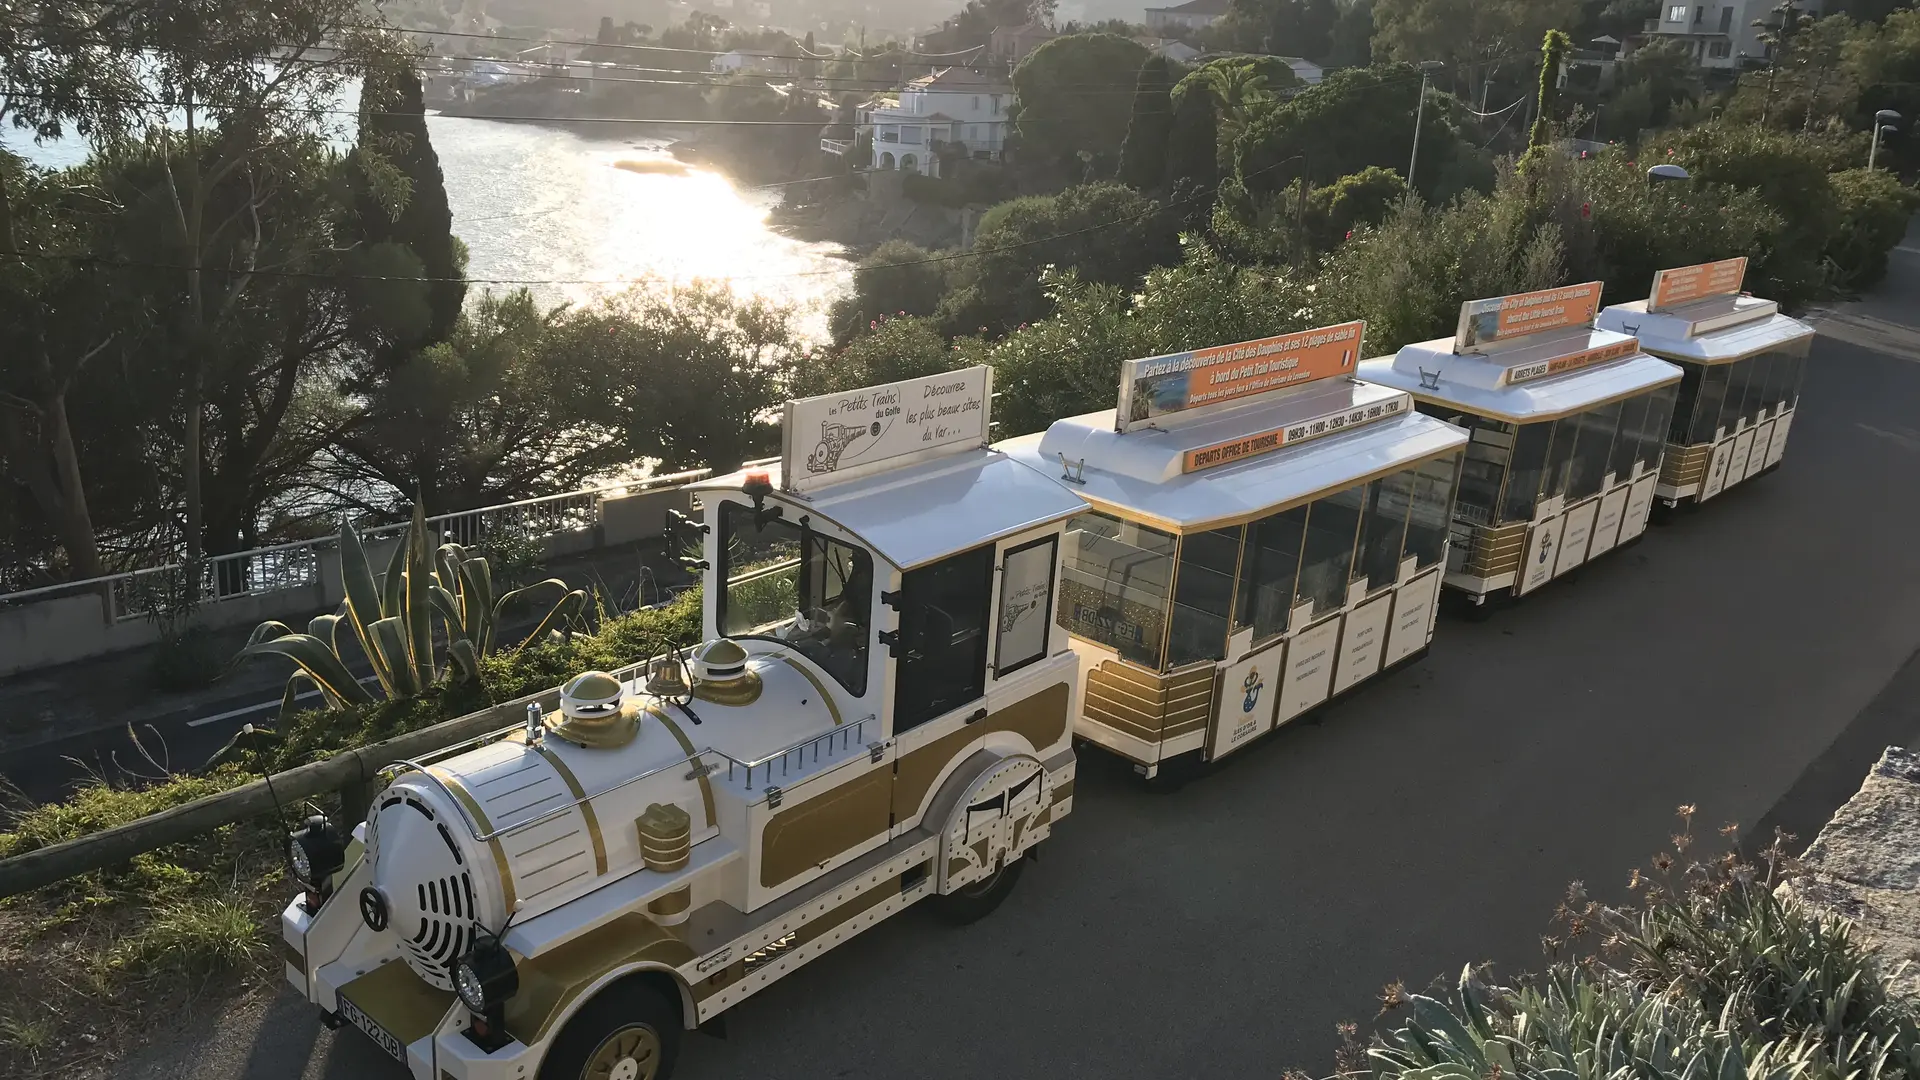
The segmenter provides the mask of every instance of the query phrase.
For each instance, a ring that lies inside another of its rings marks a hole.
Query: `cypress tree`
[[[441,167],[427,130],[421,78],[409,63],[370,71],[364,82],[358,146],[355,150],[356,212],[359,237],[367,247],[393,243],[409,248],[421,263],[421,276],[436,280],[425,286],[430,317],[417,339],[393,344],[415,350],[447,339],[458,319],[467,289],[460,245],[451,232],[452,221]],[[405,197],[395,214],[393,198],[381,198],[381,189],[396,186],[393,180],[405,180]]]
[[[1529,148],[1525,156],[1531,160],[1552,151],[1553,127],[1559,92],[1559,75],[1565,55],[1571,44],[1569,36],[1557,29],[1547,31],[1543,41],[1535,124],[1530,133]]]
[[[1122,147],[1117,178],[1121,182],[1142,192],[1158,189],[1165,177],[1165,156],[1174,119],[1171,94],[1172,86],[1170,61],[1165,56],[1151,56],[1143,63],[1137,79],[1129,128]]]
[[[1170,191],[1181,187],[1180,197],[1194,197],[1198,203],[1210,203],[1209,195],[1216,189],[1219,180],[1217,120],[1213,95],[1207,87],[1190,84],[1175,103],[1172,128],[1167,141],[1164,186]],[[1200,213],[1209,208],[1197,205],[1190,213]]]

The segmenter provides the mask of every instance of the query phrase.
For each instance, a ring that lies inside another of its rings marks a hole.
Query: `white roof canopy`
[[[844,482],[807,496],[781,491],[780,468],[751,469],[693,484],[695,490],[739,490],[747,472],[766,473],[778,493],[773,498],[800,504],[865,541],[875,552],[903,571],[1080,513],[1088,506],[1066,486],[996,450],[974,449]]]
[[[1343,431],[1217,467],[1185,472],[1189,454],[1236,440],[1406,399],[1396,391],[1344,378],[1321,382],[1298,392],[1224,408],[1201,419],[1172,426],[1116,432],[1114,410],[1056,421],[1047,432],[997,443],[995,448],[1051,478],[1074,472],[1086,497],[1183,530],[1199,530],[1249,519],[1464,446],[1468,437],[1459,429],[1408,410]]]
[[[1779,313],[1777,303],[1748,296],[1715,297],[1669,311],[1648,313],[1646,300],[1611,306],[1600,312],[1599,325],[1605,329],[1637,335],[1648,352],[1664,357],[1704,364],[1726,363],[1814,335],[1814,327]]]
[[[1531,375],[1522,382],[1516,374],[1595,350],[1626,349],[1634,339],[1621,333],[1584,327],[1520,340],[1512,346],[1477,354],[1455,353],[1453,337],[1403,347],[1396,356],[1366,361],[1359,365],[1360,378],[1403,390],[1419,399],[1458,407],[1464,412],[1520,423],[1548,420],[1583,411],[1681,379],[1681,369],[1636,350],[1620,358],[1582,366],[1561,374]]]

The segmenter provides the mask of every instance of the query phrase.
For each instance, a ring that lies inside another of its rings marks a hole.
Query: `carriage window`
[[[1809,341],[1803,341],[1782,351],[1782,356],[1785,361],[1785,375],[1781,397],[1786,400],[1790,408],[1796,406],[1800,395],[1804,374],[1804,370],[1809,348]]]
[[[1416,469],[1411,509],[1403,555],[1416,557],[1416,569],[1424,569],[1440,562],[1449,530],[1455,473],[1460,460],[1459,453],[1427,461]]]
[[[873,570],[871,556],[864,550],[778,517],[761,520],[750,506],[728,502],[721,511],[721,592],[715,607],[721,634],[732,637],[764,637],[778,640],[813,660],[856,696],[866,693],[871,622]]]
[[[1516,425],[1486,418],[1463,416],[1461,426],[1470,427],[1470,438],[1462,468],[1458,508],[1462,519],[1478,525],[1492,524],[1497,509],[1502,482],[1506,477],[1509,463],[1513,455],[1516,433]]]
[[[1725,397],[1730,375],[1729,366],[1724,364],[1705,367],[1700,384],[1698,404],[1687,440],[1689,444],[1702,444],[1714,442],[1720,422],[1720,409]]]
[[[1728,370],[1728,384],[1721,409],[1720,424],[1729,433],[1734,432],[1742,419],[1751,419],[1752,406],[1748,402],[1748,398],[1753,367],[1749,362],[1743,360],[1724,365]]]
[[[1296,592],[1296,603],[1311,601],[1315,617],[1344,607],[1366,486],[1358,485],[1341,492],[1321,498],[1312,504],[1308,519],[1302,569]]]
[[[1637,455],[1645,471],[1654,471],[1658,469],[1665,449],[1665,433],[1670,430],[1669,422],[1674,410],[1678,387],[1678,383],[1670,383],[1653,391],[1648,397],[1646,416],[1642,426]]]
[[[1066,536],[1059,622],[1073,634],[1116,650],[1125,660],[1159,669],[1165,638],[1168,597],[1176,543],[1174,535],[1094,511],[1072,518]]]
[[[1240,572],[1239,591],[1235,609],[1235,631],[1252,628],[1255,642],[1265,641],[1288,630],[1309,507],[1300,506],[1270,516],[1250,526]]]
[[[1534,517],[1553,428],[1552,423],[1533,423],[1519,426],[1512,455],[1500,517],[1500,522],[1529,522]]]
[[[1618,433],[1609,456],[1607,467],[1618,483],[1629,478],[1647,425],[1646,415],[1650,396],[1643,394],[1620,402],[1621,412]],[[1664,440],[1664,427],[1655,436]]]
[[[1353,573],[1353,580],[1366,579],[1368,593],[1396,584],[1413,492],[1415,476],[1413,470],[1406,470],[1379,479],[1368,485],[1365,513],[1360,527],[1357,558]]]
[[[994,571],[994,546],[990,544],[903,574],[899,610],[894,731],[897,735],[974,702],[984,696],[988,617]]]
[[[1742,362],[1751,366],[1747,404],[1748,414],[1756,419],[1761,411],[1772,412],[1778,404],[1779,398],[1775,381],[1775,353],[1760,353]]]
[[[1200,661],[1225,659],[1230,610],[1234,595],[1234,581],[1240,555],[1243,526],[1184,536],[1181,543],[1169,640],[1167,668],[1175,668]]]
[[[1589,497],[1597,493],[1607,471],[1610,454],[1620,425],[1621,402],[1614,402],[1561,422],[1574,424],[1578,430],[1578,439],[1574,452],[1567,493],[1569,502]]]
[[[1678,386],[1676,407],[1673,412],[1670,427],[1666,434],[1667,441],[1677,446],[1689,445],[1694,416],[1698,411],[1699,391],[1706,368],[1698,364],[1684,363],[1680,365],[1684,374]]]
[[[1566,495],[1579,432],[1579,417],[1575,415],[1559,419],[1551,424],[1553,434],[1542,476],[1541,496],[1543,500]]]

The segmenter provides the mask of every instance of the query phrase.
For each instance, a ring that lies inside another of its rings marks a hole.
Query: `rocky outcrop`
[[[1882,962],[1895,991],[1910,997],[1920,997],[1920,754],[1890,746],[1872,770],[1860,790],[1835,815],[1802,857],[1807,872],[1784,888],[1807,902],[1854,920],[1881,951]]]

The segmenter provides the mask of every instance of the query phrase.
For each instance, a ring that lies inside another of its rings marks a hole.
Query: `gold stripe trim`
[[[534,749],[552,765],[577,801],[576,805],[583,816],[594,854],[596,875],[603,876],[608,872],[608,861],[603,833],[594,810],[575,774],[560,757],[543,744]]]
[[[672,720],[660,706],[650,702],[645,709],[647,714],[657,719],[672,735],[682,748],[690,765],[698,765],[698,751],[679,725]],[[699,770],[697,780],[702,795],[707,826],[712,827],[716,822],[715,802],[710,781],[705,771]]]
[[[771,654],[772,658],[781,662],[801,675],[812,685],[827,707],[835,726],[842,726],[843,719],[832,696],[821,681],[803,665],[795,661],[785,654]]]
[[[461,803],[482,833],[494,833],[494,827],[476,799],[460,780],[451,773],[436,766],[430,766],[426,771],[450,790]],[[503,890],[503,896],[507,913],[510,917],[517,907],[518,899],[508,859],[498,838],[486,841],[496,863]]]

